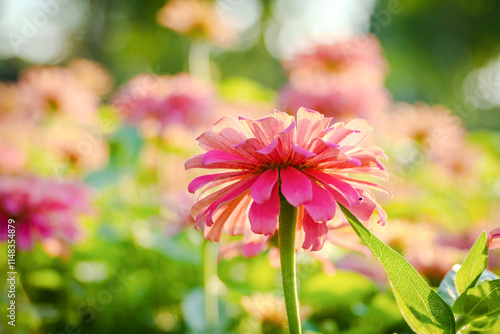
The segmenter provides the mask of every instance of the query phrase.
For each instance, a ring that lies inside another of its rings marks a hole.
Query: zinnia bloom
[[[187,74],[180,74],[172,76],[162,76],[145,74],[141,74],[133,78],[114,96],[112,103],[131,123],[150,121],[154,121],[159,123],[160,127],[164,127],[169,124],[176,123],[192,126],[203,124],[210,118],[211,111],[215,101],[215,93],[211,86],[202,81]]]
[[[289,73],[289,83],[282,88],[279,95],[279,103],[287,112],[292,113],[302,106],[316,110],[326,115],[342,121],[359,117],[366,119],[376,124],[385,122],[386,112],[390,102],[390,95],[384,87],[384,82],[387,71],[387,64],[383,56],[380,44],[374,36],[365,36],[326,45],[315,45],[306,52],[295,55],[291,60],[284,63],[284,67]]]
[[[157,20],[159,24],[165,27],[187,35],[193,38],[198,38],[207,40],[216,45],[224,48],[231,47],[237,40],[238,34],[235,28],[228,19],[223,16],[218,14],[215,7],[212,3],[201,0],[174,0],[167,2],[165,6],[158,11],[157,16]]]
[[[73,74],[78,81],[87,89],[93,92],[99,96],[103,96],[111,90],[113,85],[113,81],[108,71],[103,66],[96,62],[82,58],[71,60],[67,67]]]
[[[366,120],[356,119],[346,124],[337,123],[330,126],[330,120],[317,112],[301,108],[297,114],[297,119],[279,111],[265,118],[255,121],[241,117],[237,120],[227,117],[223,118],[197,139],[206,153],[193,157],[185,163],[186,168],[228,169],[233,171],[197,177],[187,187],[191,193],[205,186],[200,198],[191,211],[197,227],[202,225],[206,239],[218,242],[223,230],[232,235],[248,234],[250,230],[255,234],[269,236],[277,231],[281,196],[293,206],[299,208],[297,228],[303,249],[316,251],[322,248],[329,230],[327,223],[337,214],[342,214],[336,202],[346,207],[362,221],[367,221],[375,209],[379,214],[379,222],[384,223],[386,215],[369,188],[391,193],[386,187],[353,178],[348,174],[363,174],[385,179],[389,176],[378,159],[386,157],[379,147],[362,147],[363,143],[374,129]]]
[[[81,124],[93,126],[97,121],[97,111],[100,101],[97,95],[84,87],[68,69],[57,67],[33,67],[23,72],[18,83],[28,103],[27,107],[33,118],[38,119],[48,116],[52,114],[63,115],[71,120]]]
[[[90,212],[90,198],[88,190],[80,185],[72,183],[61,183],[30,177],[12,177],[0,176],[0,220],[1,240],[6,240],[8,219],[13,219],[15,224],[17,247],[23,250],[30,249],[35,242],[51,239],[57,239],[66,244],[75,242],[81,234],[77,220],[78,215]]]

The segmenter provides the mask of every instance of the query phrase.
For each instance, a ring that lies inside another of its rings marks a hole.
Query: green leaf
[[[487,317],[492,319],[500,315],[500,280],[496,280],[488,281],[472,288],[470,288],[457,298],[453,307],[453,311],[458,314],[471,319],[471,320],[484,317]]]
[[[468,328],[471,330],[476,331],[486,331],[491,329],[496,323],[498,319],[498,317],[492,320],[492,319],[487,317],[485,318],[481,318],[470,323]]]
[[[456,275],[461,266],[459,264],[455,264],[449,272],[445,276],[441,282],[439,286],[437,291],[439,296],[451,307],[452,307],[455,301],[459,296],[455,283]]]
[[[486,232],[483,231],[478,239],[471,249],[466,259],[461,267],[458,271],[456,275],[456,285],[458,293],[461,294],[470,287],[474,286],[482,273],[486,268],[488,260],[487,241]]]
[[[451,307],[452,307],[459,295],[455,282],[457,273],[461,267],[459,264],[455,264],[452,268],[446,275],[440,284],[437,291],[440,297]],[[477,284],[493,280],[498,279],[498,276],[492,272],[488,270],[484,270],[484,271],[479,278]]]
[[[351,225],[360,238],[365,242],[382,264],[387,273],[399,307],[408,324],[415,332],[424,334],[455,333],[455,322],[453,314],[449,306],[441,298],[437,293],[433,291],[420,275],[416,271],[402,256],[381,241],[362,225],[356,217],[340,204],[339,205]]]

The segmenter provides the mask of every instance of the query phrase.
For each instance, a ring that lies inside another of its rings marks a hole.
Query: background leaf
[[[387,273],[399,307],[408,323],[413,330],[418,333],[427,333],[431,334],[444,333],[455,333],[455,321],[452,311],[443,299],[435,292],[430,287],[409,263],[399,254],[380,240],[361,224],[357,218],[349,212],[346,208],[339,204],[343,212],[351,225],[360,238],[366,243],[382,264]]]
[[[461,267],[458,271],[456,275],[456,285],[458,293],[461,294],[470,287],[474,286],[482,273],[486,268],[488,260],[488,256],[486,232],[483,231],[478,239],[471,249],[466,259]]]

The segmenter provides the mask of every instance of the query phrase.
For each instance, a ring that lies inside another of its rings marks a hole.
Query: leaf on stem
[[[361,224],[357,218],[349,212],[346,208],[339,204],[347,219],[359,237],[363,240],[376,256],[382,264],[387,273],[399,307],[408,324],[415,332],[424,334],[455,333],[455,323],[454,316],[448,304],[435,292],[430,287],[412,266],[399,254],[380,240]]]
[[[461,267],[456,274],[456,287],[459,294],[461,294],[469,288],[474,287],[482,273],[486,268],[488,260],[488,253],[486,232],[483,231],[471,249],[466,259]]]

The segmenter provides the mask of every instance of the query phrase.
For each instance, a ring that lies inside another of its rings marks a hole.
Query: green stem
[[[219,316],[218,307],[218,288],[217,265],[217,249],[216,245],[204,239],[204,289],[205,319],[206,319],[208,328],[213,332],[218,331],[218,320]]]
[[[288,321],[290,334],[301,334],[301,329],[299,311],[299,307],[297,291],[296,270],[295,239],[295,235],[297,220],[297,213],[298,209],[291,205],[283,198],[280,203],[279,226],[279,244],[281,267],[283,289]]]

